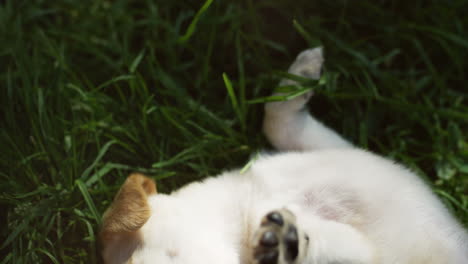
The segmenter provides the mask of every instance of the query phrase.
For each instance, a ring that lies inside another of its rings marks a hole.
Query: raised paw
[[[271,212],[263,218],[261,224],[254,237],[254,244],[253,256],[255,264],[289,264],[298,263],[301,255],[300,245],[307,242],[304,235],[300,234],[295,223],[295,216],[289,211],[285,209]]]
[[[295,60],[288,70],[289,73],[312,79],[319,79],[320,77],[322,67],[324,60],[323,55],[323,51],[322,47],[315,47],[317,48],[309,49],[305,50],[298,54]]]
[[[322,47],[316,47],[316,48],[304,50],[297,57],[288,70],[289,73],[303,77],[313,79],[319,79],[320,77],[322,66],[324,61]],[[293,113],[304,109],[305,106],[313,94],[313,91],[308,91],[300,95],[292,98],[286,101],[280,101],[270,102],[265,105],[267,113]],[[289,79],[284,79],[280,81],[280,86],[297,85],[296,81]],[[274,93],[274,95],[282,95],[285,93]]]

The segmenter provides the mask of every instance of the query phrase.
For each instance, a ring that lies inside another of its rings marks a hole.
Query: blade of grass
[[[245,130],[245,120],[243,112],[239,105],[232,83],[226,73],[223,73],[222,75],[225,86],[228,92],[228,95],[230,99],[233,108],[236,114],[241,125],[242,130]]]
[[[113,140],[111,140],[104,145],[99,152],[96,158],[93,162],[82,174],[80,178],[82,180],[87,180],[88,177],[91,172],[97,165],[101,160],[107,152],[111,146],[117,143],[117,141]]]
[[[213,0],[206,0],[204,4],[202,6],[198,11],[190,24],[187,29],[184,35],[180,37],[179,36],[178,42],[181,44],[187,42],[194,33],[198,22],[200,18],[207,10],[210,6],[212,4]]]
[[[322,46],[321,42],[318,40],[312,37],[304,28],[295,18],[293,21],[293,25],[296,30],[307,42],[310,48],[311,47],[315,47]]]
[[[75,181],[75,183],[79,189],[91,213],[94,218],[99,227],[101,224],[101,218],[91,197],[86,186],[82,180],[80,179],[79,179]]]
[[[135,59],[134,59],[129,68],[129,72],[133,74],[134,74],[138,66],[141,62],[145,54],[145,52],[146,51],[142,50]]]

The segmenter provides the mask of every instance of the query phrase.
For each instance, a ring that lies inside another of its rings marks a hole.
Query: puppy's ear
[[[148,204],[148,196],[156,193],[156,186],[153,180],[141,174],[135,173],[129,176],[126,180],[114,199],[111,205],[103,215],[103,223],[100,235],[103,248],[103,259],[106,264],[118,264],[129,263],[133,252],[141,243],[141,239],[139,230],[146,222],[149,218],[151,214],[150,208]]]

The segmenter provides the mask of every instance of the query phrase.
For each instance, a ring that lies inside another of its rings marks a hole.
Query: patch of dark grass
[[[325,46],[327,82],[318,88],[310,106],[315,115],[360,146],[393,158],[409,166],[426,180],[462,223],[468,224],[468,114],[466,80],[468,44],[467,2],[462,0],[446,1],[293,1],[214,1],[194,19],[205,1],[127,0],[73,1],[7,0],[0,3],[0,102],[2,106],[0,138],[0,202],[4,213],[2,219],[2,263],[97,263],[96,234],[102,213],[129,172],[141,171],[157,179],[159,192],[168,192],[187,182],[214,175],[226,168],[240,167],[247,162],[250,154],[267,146],[260,132],[263,105],[253,102],[270,94],[285,69],[299,51],[320,44]]]

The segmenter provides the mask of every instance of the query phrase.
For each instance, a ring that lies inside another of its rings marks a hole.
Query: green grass
[[[468,93],[466,76],[468,67],[468,2],[463,0],[368,1],[288,0],[257,1],[253,0],[225,1],[121,0],[74,1],[8,0],[0,2],[0,105],[0,202],[2,207],[0,263],[97,263],[96,235],[100,216],[125,178],[131,171],[141,171],[155,178],[160,192],[168,192],[187,182],[216,174],[224,169],[244,166],[251,153],[269,146],[261,134],[262,106],[256,99],[268,96],[298,51],[321,44],[325,47],[327,83],[318,87],[310,107],[315,115],[358,145],[402,162],[420,174],[464,224],[468,225]]]

